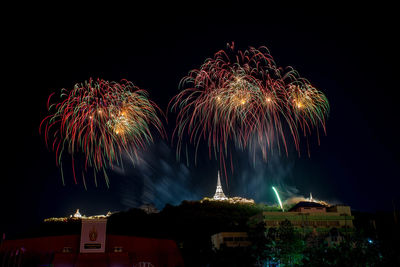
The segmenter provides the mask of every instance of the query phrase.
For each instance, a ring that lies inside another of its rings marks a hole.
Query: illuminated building
[[[112,212],[109,211],[106,215],[95,215],[89,216],[81,215],[79,211],[79,209],[77,209],[76,212],[68,217],[53,217],[44,219],[44,222],[66,222],[72,220],[72,221],[76,220],[91,219],[105,219],[112,215]]]
[[[201,201],[200,199],[201,204],[203,201],[222,201],[234,204],[255,204],[254,200],[252,199],[248,199],[241,197],[226,197],[223,191],[221,184],[219,172],[218,173],[217,180],[217,184],[216,191],[213,197],[214,198],[204,197]]]
[[[71,217],[78,218],[82,218],[82,216],[79,211],[79,209],[77,209],[74,215],[71,215]]]
[[[170,267],[183,266],[183,260],[175,241],[166,239],[151,238],[119,235],[111,235],[106,233],[107,216],[101,215],[88,217],[58,218],[47,219],[47,222],[62,222],[67,219],[76,223],[81,222],[81,233],[77,234],[54,236],[48,236],[10,240],[5,240],[0,247],[0,262],[5,266],[57,266],[70,267],[77,266],[81,267],[90,266],[102,267],[115,266],[125,267],[138,266],[166,266]]]
[[[215,194],[213,198],[215,200],[226,200],[228,199],[225,195],[222,189],[221,183],[220,180],[220,175],[218,171],[218,173],[217,186]]]
[[[353,228],[353,220],[354,218],[351,214],[350,206],[338,205],[329,207],[316,202],[303,201],[298,203],[287,212],[262,212],[250,218],[249,223],[250,225],[254,225],[263,222],[267,230],[273,227],[278,228],[281,222],[285,220],[289,220],[296,230],[305,233],[328,233],[332,228],[336,228],[341,232],[351,232]]]

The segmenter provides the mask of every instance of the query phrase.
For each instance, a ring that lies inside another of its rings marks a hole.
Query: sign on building
[[[106,227],[107,219],[82,219],[81,237],[80,246],[80,253],[104,253],[105,251],[106,231]]]

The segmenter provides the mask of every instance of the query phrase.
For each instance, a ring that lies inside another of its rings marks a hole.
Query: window
[[[101,244],[99,243],[85,243],[84,246],[85,249],[101,249]]]
[[[114,247],[113,251],[116,252],[122,252],[123,251],[123,247],[117,247],[119,246],[115,247]]]
[[[72,251],[72,247],[64,247],[62,250],[63,253],[71,253]]]
[[[150,262],[140,262],[135,265],[133,266],[138,267],[154,267],[154,265]]]

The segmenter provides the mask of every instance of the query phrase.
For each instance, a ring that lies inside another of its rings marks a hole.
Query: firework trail
[[[209,149],[209,156],[218,159],[226,174],[226,162],[230,161],[233,172],[231,151],[229,147],[232,142],[239,148],[243,150],[247,148],[254,150],[260,147],[265,161],[274,150],[288,154],[288,139],[292,139],[296,149],[300,153],[300,135],[308,137],[315,128],[318,135],[318,127],[322,126],[325,133],[325,123],[329,110],[329,104],[324,94],[313,87],[307,80],[303,78],[292,68],[283,69],[277,66],[266,47],[255,48],[251,47],[243,52],[235,51],[233,44],[226,51],[221,50],[215,54],[213,58],[208,58],[202,66],[198,69],[191,70],[188,75],[181,80],[180,86],[183,90],[170,101],[170,110],[177,112],[177,123],[173,136],[177,138],[177,154],[179,159],[184,140],[196,147],[195,156],[202,139],[207,142]]]
[[[76,184],[74,156],[83,155],[85,159],[84,170],[90,167],[94,170],[95,182],[97,186],[96,173],[102,170],[108,186],[108,177],[106,173],[106,168],[122,164],[121,154],[126,151],[133,161],[138,156],[137,152],[153,141],[150,126],[155,127],[158,132],[163,134],[164,130],[161,122],[157,115],[158,108],[153,102],[149,100],[147,92],[135,86],[125,79],[120,82],[110,82],[100,79],[95,80],[90,79],[82,83],[76,84],[72,90],[62,89],[59,102],[50,105],[54,92],[49,97],[47,106],[50,113],[40,124],[40,132],[44,133],[46,145],[56,152],[57,164],[62,168],[62,158],[66,152],[71,155],[74,179]],[[63,173],[61,169],[63,184],[64,182]],[[86,188],[84,176],[83,180]]]
[[[273,191],[274,191],[277,198],[277,199],[282,211],[284,211],[282,203],[278,193],[275,187],[272,187]]]

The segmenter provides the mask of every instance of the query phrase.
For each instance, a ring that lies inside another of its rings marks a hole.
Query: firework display
[[[282,211],[284,211],[282,203],[278,193],[275,187],[273,186],[272,188],[277,198],[277,199]]]
[[[296,149],[300,153],[300,136],[309,137],[314,130],[318,133],[318,128],[322,127],[325,133],[325,123],[329,110],[329,104],[324,94],[312,86],[309,81],[301,77],[294,69],[289,67],[284,69],[277,66],[266,47],[255,48],[251,47],[244,51],[236,51],[233,45],[228,47],[227,51],[223,50],[216,53],[213,58],[208,58],[200,68],[190,71],[188,75],[182,79],[180,85],[183,90],[170,101],[170,109],[178,113],[174,136],[178,139],[177,144],[178,158],[184,142],[192,144],[196,147],[196,153],[201,141],[205,140],[208,144],[210,158],[213,154],[225,169],[225,163],[231,156],[230,143],[243,150],[249,148],[253,151],[260,149],[266,161],[269,154],[276,150],[280,153],[288,153],[288,139],[292,140]]]
[[[41,122],[40,131],[44,133],[47,145],[56,152],[57,162],[62,168],[62,156],[67,153],[71,155],[75,184],[76,180],[74,162],[74,156],[83,155],[85,161],[84,168],[85,172],[89,166],[94,169],[94,178],[97,172],[102,170],[108,184],[106,168],[122,164],[122,152],[133,159],[137,158],[137,152],[153,141],[150,128],[154,127],[158,132],[163,133],[163,126],[157,115],[158,107],[149,99],[146,91],[138,88],[131,82],[124,80],[120,82],[111,82],[100,79],[91,80],[76,84],[72,90],[61,89],[60,102],[49,105],[54,94],[49,95],[48,108],[50,114]]]

